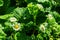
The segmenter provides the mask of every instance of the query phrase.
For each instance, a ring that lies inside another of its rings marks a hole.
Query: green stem
[[[34,17],[34,25],[36,25],[36,14]]]
[[[14,34],[14,39],[17,40],[17,35],[16,37],[17,33]]]

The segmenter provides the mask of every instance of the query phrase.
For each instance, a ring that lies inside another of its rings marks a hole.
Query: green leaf
[[[52,14],[48,14],[47,19],[47,21],[49,25],[53,25],[56,24],[56,21]]]
[[[15,17],[19,19],[20,18],[25,15],[22,14],[24,14],[26,9],[25,8],[21,8],[17,7],[14,11],[15,12],[13,12]]]
[[[60,24],[60,14],[58,12],[54,11],[49,13],[52,14],[54,17],[57,23]]]
[[[3,6],[3,0],[0,0],[0,6]]]
[[[36,0],[25,0],[25,2],[29,3],[34,2],[36,2]]]
[[[18,31],[17,36],[17,40],[32,40],[30,36],[28,36],[24,33],[19,33]]]
[[[37,38],[39,40],[43,40],[43,38],[40,33],[39,35],[38,33]]]
[[[15,14],[6,14],[4,15],[0,15],[0,19],[7,19],[9,17],[13,16]]]
[[[6,37],[6,35],[2,29],[1,27],[0,30],[0,39],[5,39]]]
[[[34,16],[38,14],[38,10],[41,9],[39,10],[43,9],[42,5],[41,4],[37,4],[29,3],[27,6],[28,9],[30,14]]]
[[[53,0],[56,1],[58,3],[60,3],[60,0]]]
[[[50,0],[36,0],[39,2],[43,2],[41,3],[45,2],[48,2]]]

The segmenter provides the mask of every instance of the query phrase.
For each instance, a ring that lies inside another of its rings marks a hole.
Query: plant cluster
[[[60,1],[58,0],[0,0],[0,40],[60,40]]]

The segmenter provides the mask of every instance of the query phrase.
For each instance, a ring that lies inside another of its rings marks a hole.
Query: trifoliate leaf
[[[36,8],[38,8],[35,4],[31,3],[27,5],[29,12],[31,15],[36,15],[38,13],[38,9]]]
[[[41,4],[37,4],[29,3],[27,6],[30,14],[33,15],[37,15],[39,10],[42,11],[44,11],[43,6]]]
[[[25,15],[22,14],[24,14],[26,9],[25,8],[21,8],[17,7],[14,11],[15,12],[13,12],[15,17],[18,18],[20,18]]]

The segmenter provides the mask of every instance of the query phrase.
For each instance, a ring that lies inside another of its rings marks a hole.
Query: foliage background
[[[60,40],[60,1],[58,0],[0,0],[0,40]],[[18,31],[13,30],[10,24],[12,23],[9,21],[10,16],[11,17],[15,17],[18,21],[16,22],[21,23],[21,29]],[[40,25],[44,25],[44,28],[42,30],[41,29],[40,27],[39,29]],[[46,15],[48,15],[51,14],[52,15],[52,19],[51,19]],[[48,24],[49,25],[45,26],[46,22]],[[45,27],[47,29],[43,30]]]

